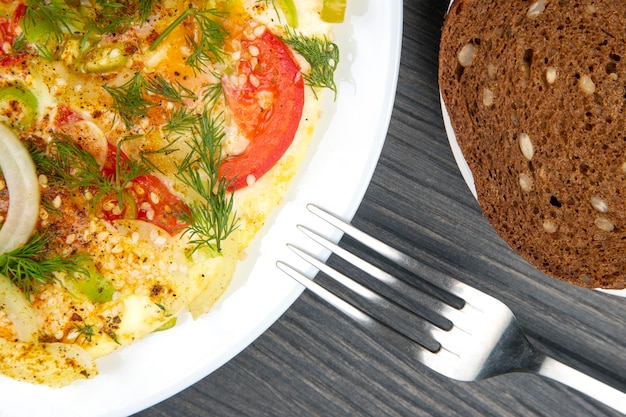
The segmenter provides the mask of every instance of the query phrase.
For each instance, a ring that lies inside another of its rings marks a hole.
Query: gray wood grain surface
[[[535,270],[518,257],[497,236],[485,219],[458,171],[448,144],[442,122],[437,85],[437,58],[440,30],[448,0],[407,0],[404,5],[403,49],[396,101],[387,139],[372,182],[352,223],[421,260],[424,269],[446,273],[475,286],[501,299],[511,307],[533,343],[565,362],[626,390],[626,300],[562,283]],[[169,416],[564,416],[615,416],[619,414],[559,384],[528,374],[507,375],[475,383],[456,382],[437,375],[419,364],[406,362],[389,346],[361,330],[322,301],[305,292],[271,328],[238,356],[212,374],[175,396],[136,415],[144,417]],[[341,245],[351,249],[356,245],[345,238]]]

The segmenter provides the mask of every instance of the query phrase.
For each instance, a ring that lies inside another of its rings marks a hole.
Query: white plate
[[[402,0],[368,0],[347,2],[346,23],[334,27],[334,41],[340,46],[341,60],[337,75],[339,92],[336,103],[331,99],[324,103],[326,111],[316,132],[310,153],[290,189],[284,203],[269,220],[265,228],[249,248],[247,260],[239,267],[231,287],[211,312],[194,322],[188,317],[183,317],[174,329],[151,335],[131,346],[98,360],[100,375],[91,380],[81,381],[58,390],[17,382],[0,376],[1,405],[0,416],[26,416],[57,415],[66,417],[121,416],[134,413],[157,403],[173,395],[214,371],[246,347],[284,313],[303,289],[274,266],[278,259],[300,264],[286,248],[287,241],[307,247],[311,246],[296,229],[296,223],[316,222],[304,207],[306,203],[313,202],[347,219],[351,218],[358,207],[368,185],[385,139],[394,99],[399,65],[402,25]],[[339,239],[338,233],[325,228],[331,237]]]

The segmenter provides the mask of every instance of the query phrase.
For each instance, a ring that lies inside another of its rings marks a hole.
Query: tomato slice
[[[25,4],[19,4],[11,18],[0,17],[0,45],[3,53],[7,53],[4,49],[4,45],[7,44],[11,45],[17,37],[16,33],[16,29],[18,25],[20,20],[24,17],[27,7]]]
[[[242,57],[237,64],[235,74],[225,76],[222,83],[227,105],[239,129],[250,142],[242,154],[227,157],[221,165],[220,174],[228,181],[232,181],[231,188],[237,189],[246,187],[251,177],[257,180],[268,171],[282,156],[293,141],[302,116],[304,101],[304,81],[298,65],[288,47],[267,29],[262,35],[254,39],[242,38],[241,43]]]
[[[57,126],[61,126],[73,123],[83,119],[82,117],[69,106],[64,103],[60,103],[57,105],[57,109],[54,120],[54,124]]]
[[[121,201],[116,192],[105,196],[100,200],[96,210],[97,216],[109,221],[125,218],[138,219],[157,225],[172,235],[178,233],[186,224],[180,221],[177,214],[189,210],[184,202],[169,189],[158,176],[150,174],[134,178],[123,191]],[[82,120],[79,114],[63,102],[57,106],[54,122],[59,128]],[[115,179],[116,173],[117,147],[109,143],[104,164],[102,168],[102,175],[108,178]],[[120,170],[127,169],[128,156],[120,150]]]
[[[187,209],[187,207],[182,200],[172,193],[169,189],[157,176],[148,174],[137,178],[132,181],[133,185],[132,191],[135,195],[135,199],[137,206],[137,219],[151,223],[163,229],[171,234],[175,234],[181,231],[186,225],[179,220],[178,214]],[[140,195],[137,191],[142,189],[146,192]]]
[[[133,179],[128,187],[124,188],[123,201],[121,205],[117,200],[117,196],[108,196],[102,201],[106,204],[111,203],[108,207],[102,207],[97,211],[101,217],[109,221],[125,218],[133,218],[151,223],[163,229],[172,235],[177,233],[187,225],[179,220],[178,214],[189,209],[182,200],[171,191],[161,179],[154,175],[148,174]],[[106,177],[114,178],[115,174],[116,154],[117,150],[114,145],[109,145],[109,153],[102,171]],[[123,169],[128,158],[125,154],[121,152],[120,157],[121,170]]]

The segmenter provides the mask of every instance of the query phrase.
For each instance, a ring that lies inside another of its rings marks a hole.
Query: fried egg
[[[0,56],[0,96],[3,86],[22,85],[37,97],[36,109],[0,106],[0,121],[10,126],[29,148],[46,153],[58,152],[58,138],[67,138],[91,156],[104,173],[114,158],[116,175],[128,166],[119,164],[121,153],[136,161],[147,156],[161,187],[156,192],[130,181],[126,188],[101,196],[93,186],[69,187],[40,171],[39,180],[42,202],[37,230],[53,230],[48,250],[63,258],[86,252],[89,256],[87,271],[55,271],[53,279],[25,295],[36,320],[37,336],[32,340],[22,338],[9,309],[0,306],[0,373],[7,377],[58,388],[78,379],[95,377],[98,371],[94,361],[157,331],[167,331],[182,313],[196,317],[208,312],[228,287],[238,263],[274,208],[279,204],[305,155],[320,114],[320,90],[305,86],[302,112],[293,141],[281,157],[261,177],[248,176],[246,186],[233,191],[231,218],[236,226],[220,243],[220,247],[194,244],[197,235],[184,228],[169,230],[154,218],[172,219],[171,207],[162,210],[163,200],[170,194],[190,205],[199,200],[198,191],[175,174],[194,147],[183,139],[169,143],[163,127],[176,109],[185,109],[198,114],[204,110],[208,87],[237,72],[241,53],[239,39],[254,39],[268,29],[280,39],[292,30],[305,36],[329,36],[330,26],[319,19],[322,0],[297,1],[299,27],[286,29],[284,12],[271,1],[244,0],[223,16],[230,31],[243,33],[242,38],[227,34],[225,53],[201,64],[202,72],[187,65],[194,56],[193,45],[203,41],[194,24],[213,24],[193,17],[203,8],[195,2],[168,0],[154,6],[145,24],[132,24],[119,33],[102,35],[97,40],[63,33],[63,42],[28,30],[27,16],[14,23],[15,13],[24,12],[20,5],[3,6],[7,22],[14,25],[15,37]],[[182,95],[179,102],[154,99],[163,92],[147,91],[148,98],[135,106],[146,105],[147,112],[128,124],[110,92],[131,82],[138,73],[150,80],[167,79]],[[223,95],[217,94],[210,114],[221,116],[226,152],[237,155],[249,147],[245,133],[237,124]],[[310,71],[310,63],[291,49],[296,64],[304,75]],[[31,45],[21,56],[16,41],[23,34]],[[25,112],[33,110],[37,117],[28,127],[21,126]],[[138,203],[133,216],[121,197],[128,195]],[[6,209],[10,196],[0,189],[0,217]],[[255,66],[255,49],[249,48],[251,67]],[[272,96],[269,103],[258,103],[263,110],[271,109]],[[80,168],[68,167],[70,177]],[[243,82],[256,83],[251,76]],[[216,8],[225,2],[215,1]]]

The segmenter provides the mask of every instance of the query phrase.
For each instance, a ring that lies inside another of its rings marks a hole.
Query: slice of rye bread
[[[502,238],[531,264],[548,274],[580,286],[621,289],[626,286],[626,56],[626,1],[622,0],[456,0],[445,19],[440,47],[439,78],[440,88],[457,139],[472,172],[482,210]]]

